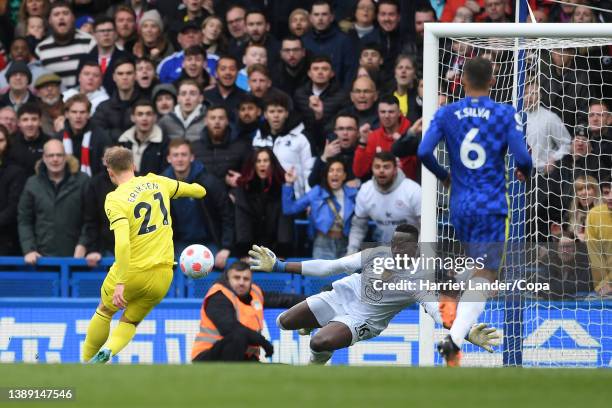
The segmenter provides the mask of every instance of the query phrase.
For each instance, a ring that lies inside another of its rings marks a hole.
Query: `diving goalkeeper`
[[[377,336],[387,327],[389,323],[400,311],[416,302],[422,305],[435,321],[442,324],[437,301],[428,301],[434,295],[430,292],[418,291],[399,291],[373,302],[365,300],[362,296],[362,275],[374,267],[374,259],[382,257],[393,257],[397,254],[411,256],[418,238],[418,230],[410,225],[404,224],[397,227],[392,237],[391,248],[381,247],[366,250],[335,260],[312,260],[300,262],[282,262],[267,248],[254,245],[249,254],[252,258],[250,262],[252,271],[301,273],[306,276],[316,276],[320,277],[343,273],[350,275],[333,282],[333,290],[311,296],[278,316],[276,325],[283,330],[291,330],[320,328],[310,341],[311,363],[325,364],[331,357],[334,351]],[[491,352],[499,336],[496,329],[483,324],[477,324],[472,327],[467,336],[467,340]]]

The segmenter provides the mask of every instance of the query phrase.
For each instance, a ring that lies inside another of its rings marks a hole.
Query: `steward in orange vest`
[[[193,362],[206,361],[259,361],[260,346],[264,348],[267,358],[273,354],[273,346],[261,333],[263,328],[264,296],[262,291],[256,284],[252,283],[252,274],[248,264],[241,262],[234,262],[220,280],[211,287],[205,296],[201,309],[201,316],[199,332],[196,336],[192,347],[191,358]],[[266,298],[270,300],[270,307],[290,307],[302,301],[305,296],[286,294],[268,293]]]

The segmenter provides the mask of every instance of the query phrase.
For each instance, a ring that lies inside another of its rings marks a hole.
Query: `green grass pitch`
[[[267,407],[373,407],[419,407],[478,408],[521,407],[586,407],[591,408],[608,406],[612,398],[612,370],[579,369],[471,368],[337,367],[272,365],[260,364],[152,365],[108,365],[104,366],[0,364],[0,387],[6,395],[6,387],[72,387],[75,391],[75,400],[71,402],[26,402],[10,403],[0,399],[0,407],[102,407],[107,408],[130,407]]]

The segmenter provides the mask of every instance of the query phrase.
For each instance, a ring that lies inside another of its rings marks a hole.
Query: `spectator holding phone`
[[[345,165],[345,170],[347,174],[347,182],[350,187],[358,188],[361,183],[360,179],[356,178],[352,170],[352,165],[359,135],[358,132],[358,121],[357,117],[351,114],[338,114],[334,120],[334,131],[327,136],[324,149],[321,155],[316,157],[309,177],[308,182],[311,187],[321,184],[325,177],[325,170],[328,160],[335,159],[340,159]]]

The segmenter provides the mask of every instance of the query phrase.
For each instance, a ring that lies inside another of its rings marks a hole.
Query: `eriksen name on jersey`
[[[480,107],[477,108],[473,107],[464,107],[463,109],[454,111],[454,115],[460,120],[468,117],[472,117],[483,118],[489,120],[491,114],[489,109]]]

